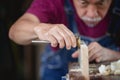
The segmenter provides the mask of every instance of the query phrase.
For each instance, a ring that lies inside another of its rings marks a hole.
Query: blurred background
[[[24,13],[29,6],[32,1],[33,0],[0,0],[0,80],[32,80],[38,80],[39,75],[38,74],[40,62],[39,61],[39,53],[36,53],[43,48],[40,47],[42,46],[35,45],[21,46],[16,44],[9,39],[8,34],[9,29],[12,24]]]

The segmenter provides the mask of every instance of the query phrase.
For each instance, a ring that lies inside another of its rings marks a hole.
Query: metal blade
[[[37,40],[32,40],[32,43],[51,43],[49,41],[36,39]]]

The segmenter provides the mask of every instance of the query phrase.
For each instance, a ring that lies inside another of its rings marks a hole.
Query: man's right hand
[[[41,23],[35,27],[34,30],[35,34],[37,34],[38,38],[41,40],[45,40],[50,41],[52,47],[54,47],[58,46],[59,43],[59,48],[62,48],[66,46],[67,49],[71,49],[71,47],[76,47],[76,40],[75,36],[65,25],[61,24],[49,24]]]

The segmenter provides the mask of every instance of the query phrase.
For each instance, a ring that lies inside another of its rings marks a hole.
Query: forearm
[[[37,38],[42,40],[46,40],[50,42],[52,47],[56,47],[59,43],[59,47],[62,48],[66,46],[67,49],[71,49],[71,47],[76,47],[76,39],[72,31],[69,30],[65,25],[61,24],[55,24],[41,23],[37,17],[33,15],[29,14],[26,14],[22,16],[11,28],[9,33],[9,37],[15,42],[19,44],[26,45],[26,44],[30,44],[32,42],[30,41]]]
[[[10,30],[9,35],[10,39],[11,39],[15,42],[22,45],[26,45],[31,43],[31,40],[37,38],[37,36],[34,31],[34,27],[40,22],[38,21],[32,21],[28,19],[21,19],[16,22],[14,23],[16,24],[13,24]]]

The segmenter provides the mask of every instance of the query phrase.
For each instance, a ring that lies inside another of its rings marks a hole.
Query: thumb
[[[73,58],[77,58],[78,56],[79,51],[77,51],[79,50],[75,51],[72,55]]]

